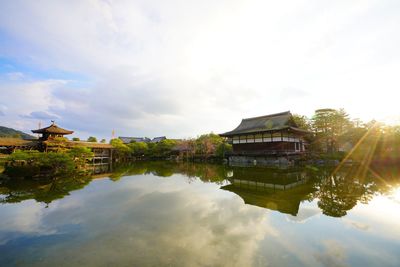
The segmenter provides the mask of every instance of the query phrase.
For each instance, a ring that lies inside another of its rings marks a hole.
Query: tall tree
[[[320,109],[315,111],[315,113],[312,119],[312,127],[316,135],[316,139],[320,144],[323,151],[330,152],[336,152],[340,148],[343,143],[343,139],[342,137],[349,129],[352,125],[350,121],[347,113],[342,109],[338,110],[332,109]]]
[[[312,126],[311,122],[309,118],[303,115],[295,114],[292,115],[293,120],[299,128],[310,131],[312,130]]]

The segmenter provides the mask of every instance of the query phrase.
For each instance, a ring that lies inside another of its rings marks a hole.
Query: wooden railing
[[[258,151],[242,151],[226,153],[226,156],[276,156],[295,155],[299,155],[306,154],[306,151],[302,151],[284,150],[260,150]]]

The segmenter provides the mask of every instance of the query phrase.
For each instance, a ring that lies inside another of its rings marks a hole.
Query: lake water
[[[177,164],[154,162],[114,168],[113,173],[84,177],[37,182],[33,181],[0,183],[0,266],[400,266],[400,175],[396,168],[342,168],[338,170],[330,169],[272,169],[200,164]]]

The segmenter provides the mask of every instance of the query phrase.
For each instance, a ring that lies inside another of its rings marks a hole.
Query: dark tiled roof
[[[74,132],[69,130],[68,130],[58,127],[53,121],[52,125],[51,125],[47,127],[35,130],[32,130],[33,133],[39,133],[44,134],[42,133],[55,134],[71,134]]]
[[[151,143],[157,143],[163,140],[164,140],[168,139],[164,136],[160,137],[156,137],[151,140]]]
[[[128,144],[134,141],[137,142],[143,142],[147,143],[151,141],[152,140],[146,137],[118,137],[124,144]]]
[[[253,133],[262,132],[274,131],[278,130],[289,129],[289,128],[295,131],[304,132],[308,132],[298,128],[296,124],[293,120],[290,111],[285,112],[279,113],[257,117],[249,118],[242,120],[238,127],[231,131],[221,134],[221,136],[229,136],[239,134]]]

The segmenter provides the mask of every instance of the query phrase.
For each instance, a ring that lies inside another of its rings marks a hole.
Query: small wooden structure
[[[58,137],[64,137],[64,135],[72,134],[73,132],[74,131],[67,130],[57,126],[53,120],[52,123],[50,126],[43,128],[35,130],[32,130],[33,133],[41,134],[41,137],[38,139],[42,141],[50,140],[54,139]]]
[[[26,150],[36,150],[44,152],[66,150],[76,147],[87,147],[94,153],[93,162],[94,165],[99,165],[108,164],[113,161],[113,152],[114,148],[112,145],[108,144],[93,142],[71,141],[64,138],[64,135],[72,134],[74,132],[62,128],[56,125],[53,120],[51,125],[47,127],[31,131],[34,133],[41,134],[39,139],[26,140],[15,138],[0,138],[0,149],[5,150],[6,153],[12,153],[15,149]]]
[[[233,154],[238,155],[279,155],[300,154],[306,151],[306,144],[304,137],[308,132],[297,127],[290,111],[286,111],[286,112],[244,119],[241,122],[234,130],[219,135],[228,138],[229,143],[233,144]]]

